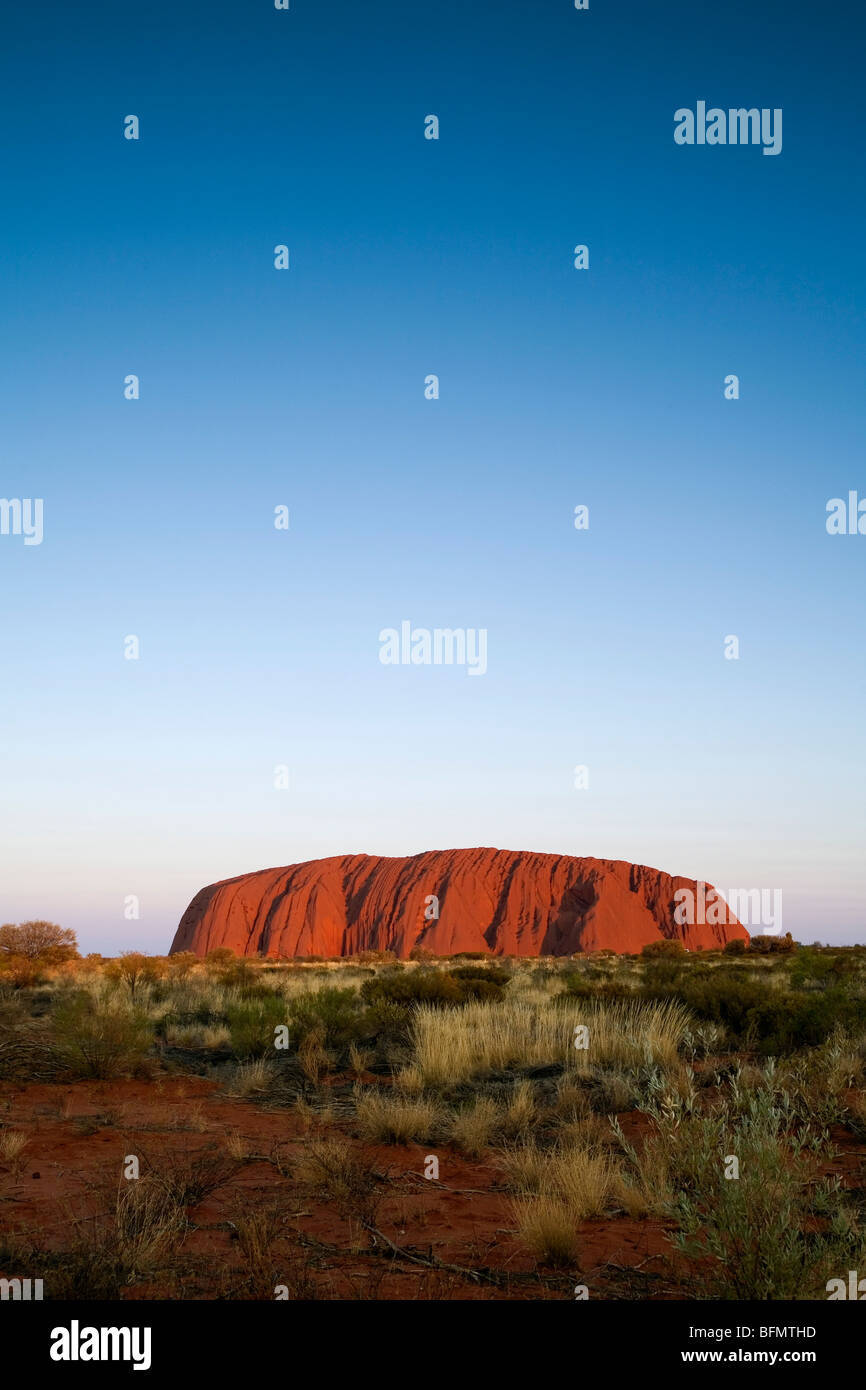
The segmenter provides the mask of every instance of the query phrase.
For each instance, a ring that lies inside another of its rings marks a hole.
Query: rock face
[[[181,919],[170,951],[204,954],[217,947],[229,947],[240,955],[341,957],[365,950],[391,950],[404,959],[416,945],[441,955],[470,950],[517,956],[564,955],[606,948],[631,953],[660,938],[679,938],[688,949],[717,948],[733,937],[748,939],[748,932],[723,906],[712,911],[713,888],[628,862],[479,848],[428,852],[407,858],[347,855],[254,872],[207,886],[195,896]]]

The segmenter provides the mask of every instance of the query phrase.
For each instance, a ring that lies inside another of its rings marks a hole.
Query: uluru
[[[567,955],[604,949],[626,954],[662,939],[678,939],[688,950],[721,948],[731,938],[749,939],[745,927],[730,913],[678,912],[679,903],[712,901],[713,886],[630,862],[486,848],[428,851],[409,857],[387,857],[359,854],[331,857],[243,874],[202,888],[183,913],[170,952],[189,951],[202,955],[224,946],[240,955],[290,958],[302,956],[345,957],[367,950],[389,950],[405,960],[416,946],[437,955],[481,951],[497,956]]]

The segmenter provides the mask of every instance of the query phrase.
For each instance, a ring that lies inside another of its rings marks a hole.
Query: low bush
[[[866,1026],[866,998],[834,986],[816,994],[768,988],[767,981],[737,967],[721,966],[715,969],[695,967],[670,979],[648,972],[642,987],[642,995],[652,999],[677,998],[698,1018],[723,1025],[736,1045],[753,1046],[765,1055],[786,1054],[805,1046],[818,1045],[838,1026],[850,1031]]]
[[[672,958],[680,958],[685,956],[685,948],[683,942],[677,939],[670,939],[664,938],[644,945],[641,953],[642,957],[650,959],[667,957]]]
[[[453,1007],[463,1005],[471,1001],[497,1001],[503,997],[504,989],[511,977],[508,972],[496,967],[462,966],[446,971],[421,967],[414,971],[399,975],[381,974],[361,985],[361,996],[366,1002],[373,1004],[384,1000],[410,1006],[422,1004],[438,1007]]]
[[[107,1079],[141,1069],[153,1039],[153,1030],[147,1017],[140,1011],[107,1005],[80,991],[57,1006],[52,1023],[52,1039],[55,1051],[65,1071],[74,1078],[92,1078]]]
[[[240,1058],[264,1057],[273,1053],[276,1027],[289,1022],[288,1009],[285,1001],[281,996],[270,994],[266,998],[246,999],[226,1007],[226,1017],[231,1039],[232,1052]]]
[[[350,988],[326,987],[291,1000],[289,1004],[290,1028],[293,1036],[297,1035],[301,1040],[309,1034],[315,1032],[324,1047],[344,1048],[363,1035],[364,1025],[357,992]]]

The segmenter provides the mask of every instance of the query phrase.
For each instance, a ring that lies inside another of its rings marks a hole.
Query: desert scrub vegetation
[[[231,1051],[239,1058],[255,1058],[274,1053],[275,1028],[287,1023],[287,1010],[285,1000],[269,992],[265,997],[243,998],[237,1001],[227,1002],[225,1010],[226,1025],[229,1034]]]
[[[108,1079],[127,1072],[142,1072],[153,1037],[153,1030],[145,1012],[116,1003],[110,1004],[95,1000],[89,993],[77,992],[57,1005],[52,1020],[52,1043],[61,1066],[70,1077]]]
[[[355,1115],[360,1135],[367,1141],[389,1143],[431,1142],[442,1135],[445,1122],[442,1108],[429,1098],[403,1093],[397,1089],[365,1091],[356,1086],[355,1095]]]
[[[358,1056],[375,1072],[401,1067],[422,1086],[459,1086],[499,1069],[550,1066],[594,1075],[598,1107],[622,1110],[635,1098],[634,1073],[649,1065],[672,1066],[675,1055],[706,1063],[725,1048],[783,1060],[822,1046],[830,1035],[866,1036],[866,951],[807,948],[770,954],[666,951],[625,958],[603,953],[565,960],[420,959],[401,964],[382,952],[361,962],[273,962],[241,960],[220,949],[203,962],[185,954],[162,959],[131,952],[115,960],[38,960],[40,980],[21,986],[3,966],[30,957],[0,953],[0,1074],[60,1072],[88,1076],[134,1073],[146,1058],[182,1069],[185,1054],[198,1053],[197,1067],[263,1060],[284,1063],[286,1055],[274,1055],[275,1028],[287,1026],[290,1056],[300,1058],[309,1084],[317,1087],[329,1072],[357,1069]],[[572,1031],[580,1023],[590,1031],[586,1050],[572,1047]]]
[[[36,1268],[44,1280],[46,1300],[118,1300],[126,1287],[147,1280],[173,1257],[183,1240],[187,1224],[185,1212],[150,1176],[134,1181],[121,1180],[116,1185],[104,1184],[100,1191],[100,1202],[96,1211],[83,1219],[66,1210],[67,1239],[59,1248],[55,1239],[47,1244],[39,1234],[9,1233],[0,1238],[0,1266]]]
[[[445,1011],[423,1004],[416,1010],[411,1031],[412,1059],[408,1072],[429,1087],[451,1087],[483,1074],[514,1067],[556,1066],[582,1073],[605,1066],[636,1067],[651,1064],[666,1066],[674,1064],[689,1021],[687,1011],[677,1002],[619,1001],[604,1003],[554,999],[540,1006],[518,999],[489,1004],[470,1003],[458,1010]],[[586,1046],[575,1047],[575,1028],[587,1028]]]
[[[557,1265],[570,1263],[577,1255],[580,1224],[589,1218],[602,1215],[611,1197],[617,1175],[617,1166],[609,1154],[581,1144],[557,1146],[550,1151],[543,1151],[529,1142],[501,1154],[500,1161],[510,1184],[517,1192],[511,1203],[511,1211],[520,1238],[541,1263]]]
[[[478,1157],[490,1146],[502,1128],[502,1112],[500,1107],[492,1097],[476,1094],[470,1103],[459,1108],[452,1116],[449,1131],[450,1140],[470,1157]]]
[[[306,1264],[289,1242],[288,1224],[290,1215],[283,1200],[273,1199],[254,1207],[238,1202],[231,1209],[229,1223],[236,1243],[241,1265],[240,1279],[227,1271],[225,1296],[233,1299],[244,1298],[272,1301],[278,1287],[284,1288],[292,1301],[316,1298],[316,1288]]]
[[[866,974],[859,956],[846,956],[844,967],[835,968],[813,952],[764,959],[747,956],[715,962],[688,958],[647,962],[638,991],[644,999],[675,999],[685,1005],[697,1020],[720,1026],[730,1046],[752,1049],[764,1055],[781,1055],[820,1045],[837,1027],[849,1031],[866,1031]],[[816,968],[809,956],[822,963]]]
[[[494,1001],[502,998],[506,986],[512,978],[510,972],[494,965],[473,965],[453,966],[447,970],[425,967],[408,972],[388,970],[362,983],[360,993],[365,1002],[374,1003],[386,1000],[396,1004],[413,1005],[424,1004],[430,1007],[445,1007],[462,1005],[472,1001]]]
[[[153,1155],[141,1149],[144,1171],[149,1187],[163,1193],[169,1202],[183,1211],[198,1205],[211,1193],[229,1183],[243,1165],[243,1159],[233,1156],[227,1146],[224,1151],[210,1149],[178,1150],[167,1149]],[[134,1187],[137,1183],[126,1183]]]
[[[770,1069],[746,1086],[739,1071],[729,1078],[715,1101],[702,1111],[696,1090],[681,1095],[666,1089],[661,1079],[645,1111],[653,1127],[641,1146],[628,1144],[617,1119],[611,1120],[625,1164],[613,1187],[616,1195],[630,1214],[653,1213],[673,1218],[677,1227],[671,1238],[675,1249],[694,1262],[690,1281],[695,1295],[702,1298],[797,1299],[820,1296],[828,1276],[866,1253],[866,1231],[839,1181],[822,1178],[821,1171],[835,1156],[827,1131],[811,1117],[807,1119]]]
[[[0,1195],[13,1201],[19,1166],[41,1164],[45,1121],[19,1105],[29,1080],[57,1082],[57,1133],[79,1153],[107,1122],[127,1136],[139,1106],[152,1108],[132,1148],[143,1158],[143,1177],[118,1189],[114,1167],[96,1219],[72,1223],[64,1250],[43,1253],[52,1296],[123,1297],[130,1281],[189,1295],[272,1299],[275,1284],[286,1283],[303,1298],[343,1250],[363,1288],[425,1269],[437,1223],[427,1224],[424,1200],[461,1205],[488,1230],[476,1250],[474,1234],[454,1259],[481,1272],[496,1268],[498,1238],[508,1233],[503,1276],[549,1291],[566,1284],[590,1234],[616,1262],[625,1221],[648,1221],[656,1243],[668,1232],[670,1253],[640,1276],[663,1297],[822,1297],[825,1280],[865,1263],[860,1145],[866,1137],[866,951],[792,947],[783,951],[602,953],[566,960],[417,959],[398,963],[387,952],[353,961],[260,961],[218,952],[210,959],[41,960],[0,955],[0,1078],[16,1083],[0,1092]],[[217,1275],[197,1251],[196,1206],[204,1198],[226,1219],[206,1228],[224,1258]],[[421,1182],[419,1154],[384,1149],[398,1144],[434,1145],[445,1166],[440,1184]],[[155,1079],[154,1101],[140,1085],[113,1087],[115,1077]],[[285,1025],[289,1047],[274,1048],[274,1029]],[[724,1177],[729,1155],[739,1160],[739,1178]],[[187,1085],[168,1078],[197,1075],[193,1103]],[[178,1130],[192,1130],[191,1149],[179,1148]],[[164,1151],[148,1133],[172,1132]],[[294,1227],[307,1215],[323,1225]],[[476,1204],[462,1189],[488,1195]]]
[[[230,1076],[225,1084],[226,1093],[230,1096],[240,1099],[266,1095],[271,1091],[275,1076],[275,1066],[269,1058],[259,1058],[253,1061],[239,1063],[234,1067]]]
[[[296,1174],[312,1191],[325,1199],[348,1225],[353,1246],[360,1246],[365,1242],[362,1233],[375,1227],[378,1211],[384,1195],[383,1177],[369,1160],[355,1150],[344,1139],[323,1138],[311,1140]]]

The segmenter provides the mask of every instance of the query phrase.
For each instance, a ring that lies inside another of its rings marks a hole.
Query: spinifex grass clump
[[[425,1097],[407,1094],[393,1088],[386,1091],[364,1091],[356,1087],[355,1095],[356,1117],[362,1135],[367,1141],[393,1143],[430,1142],[439,1136],[444,1127],[443,1113],[435,1102]]]
[[[412,1026],[413,1072],[420,1075],[427,1086],[444,1086],[462,1083],[484,1073],[513,1067],[558,1064],[582,1073],[604,1066],[633,1067],[655,1064],[663,1067],[673,1065],[688,1024],[688,1012],[676,1002],[644,1003],[546,1002],[540,1005],[516,999],[492,1004],[468,1004],[463,1009],[447,1010],[421,1005],[416,1012]],[[575,1027],[588,1030],[578,1038],[582,1046],[575,1046]]]
[[[616,1165],[609,1155],[582,1144],[560,1145],[546,1152],[531,1144],[525,1143],[501,1154],[501,1162],[509,1182],[520,1193],[512,1200],[511,1211],[521,1239],[542,1263],[567,1264],[577,1253],[580,1223],[602,1213],[613,1189],[617,1173]]]

